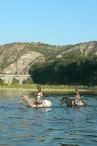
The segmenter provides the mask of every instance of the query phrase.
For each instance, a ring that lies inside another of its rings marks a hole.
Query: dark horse
[[[64,97],[61,99],[61,103],[59,104],[63,104],[66,103],[68,107],[69,106],[87,106],[89,104],[85,103],[87,102],[81,101],[82,104],[80,105],[76,104],[74,100],[75,99],[70,99],[66,97]]]

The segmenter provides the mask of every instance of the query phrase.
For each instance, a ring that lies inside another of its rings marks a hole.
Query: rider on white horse
[[[51,107],[52,105],[51,101],[47,100],[42,100],[42,104],[38,103],[36,104],[35,98],[29,98],[28,96],[24,95],[22,95],[21,98],[20,103],[23,103],[25,101],[28,105],[29,106],[34,108],[41,107]]]
[[[40,98],[43,97],[43,94],[40,87],[39,86],[38,91],[39,92],[35,93],[36,97],[36,104],[42,104],[43,102],[44,101]]]

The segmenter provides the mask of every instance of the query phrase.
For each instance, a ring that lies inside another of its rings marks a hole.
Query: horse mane
[[[26,95],[22,95],[21,98],[29,100],[32,100],[35,104],[36,99],[35,101],[35,98],[31,98]]]
[[[29,106],[33,104],[34,106],[36,103],[36,99],[35,98],[31,98],[26,95],[22,95],[21,98],[21,104],[23,100],[24,101],[25,101],[28,105]]]
[[[68,99],[68,97],[62,97],[62,99]]]

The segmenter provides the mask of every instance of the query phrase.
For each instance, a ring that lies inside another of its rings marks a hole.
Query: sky
[[[46,44],[57,45],[64,45],[75,44],[85,42],[93,41],[97,41],[97,0],[0,0],[0,45],[2,45],[14,42],[41,42]]]

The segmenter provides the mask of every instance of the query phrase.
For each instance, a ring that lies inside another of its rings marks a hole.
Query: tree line
[[[75,56],[71,56],[73,55],[69,56],[54,60],[55,61],[39,64],[37,64],[33,66],[32,65],[29,71],[30,74],[32,79],[33,79],[34,83],[41,84],[54,84],[58,85],[61,84],[78,85],[96,85],[97,83],[97,56],[93,56],[91,55],[86,57],[82,56],[79,57]]]

